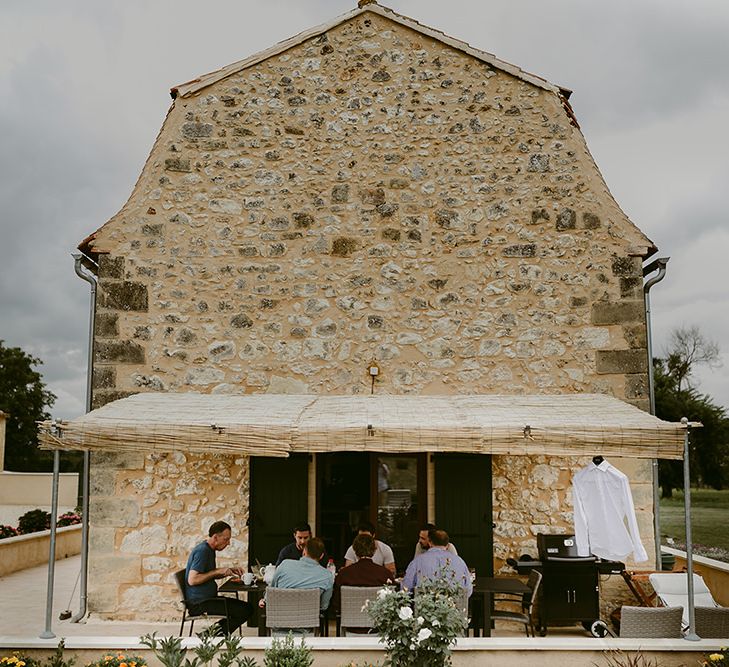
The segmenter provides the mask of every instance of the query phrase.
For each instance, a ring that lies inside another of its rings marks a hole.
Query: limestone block
[[[140,364],[145,363],[145,355],[144,348],[133,340],[123,340],[119,341],[115,340],[108,341],[104,340],[97,340],[94,349],[95,361],[99,363]]]
[[[144,283],[127,281],[117,282],[100,281],[100,288],[98,294],[98,303],[99,307],[122,311],[139,311],[146,312],[148,309],[148,294],[147,287]]]
[[[89,577],[93,577],[96,581],[106,581],[115,582],[120,584],[127,583],[139,583],[141,580],[141,564],[138,556],[127,556],[115,554],[110,556],[94,558],[89,565]]]
[[[99,497],[94,499],[93,510],[91,514],[93,518],[94,525],[101,526],[134,527],[138,525],[140,520],[140,513],[138,504],[132,500],[123,498]]]
[[[559,470],[547,464],[540,464],[533,467],[530,474],[530,482],[538,488],[547,489],[553,488],[559,477]]]
[[[645,314],[643,301],[634,300],[636,301],[614,302],[599,302],[592,305],[591,312],[591,323],[595,325],[606,325],[642,322]]]
[[[146,570],[150,570],[156,572],[168,572],[175,564],[168,558],[156,556],[142,558],[142,567]]]
[[[111,526],[99,526],[94,523],[94,516],[92,512],[92,518],[89,530],[89,550],[94,554],[94,558],[102,556],[106,554],[114,553],[116,548],[115,542],[116,528]]]
[[[599,373],[628,374],[641,373],[645,371],[647,364],[647,356],[645,350],[598,350],[596,353],[596,371]]]
[[[163,588],[158,585],[141,585],[128,587],[121,594],[120,605],[121,609],[140,610],[145,610],[145,614],[149,615],[155,612],[170,613],[170,608],[174,602],[174,598],[168,595],[163,594]]]
[[[88,600],[87,607],[90,614],[104,614],[117,612],[119,603],[119,589],[117,583],[100,583],[105,580],[98,580],[94,578],[89,578]]]
[[[138,530],[131,531],[125,535],[120,546],[120,551],[124,553],[148,555],[156,555],[163,551],[168,541],[168,532],[165,527],[158,525],[154,525],[144,527]]]

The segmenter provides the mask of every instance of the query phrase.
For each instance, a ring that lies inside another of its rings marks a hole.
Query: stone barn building
[[[94,407],[140,392],[197,392],[207,394],[459,395],[608,394],[647,410],[647,361],[642,262],[657,249],[620,209],[598,171],[568,101],[569,91],[373,2],[255,55],[172,89],[173,103],[127,204],[79,247],[98,264],[93,390]],[[89,612],[102,618],[175,618],[173,574],[213,520],[224,518],[234,526],[234,543],[222,556],[240,563],[272,560],[297,519],[308,518],[335,558],[341,559],[358,519],[373,518],[403,567],[412,556],[419,521],[437,520],[480,572],[499,571],[507,556],[535,552],[537,532],[572,532],[571,475],[599,452],[584,451],[584,457],[367,453],[344,450],[277,458],[191,453],[92,453]],[[651,462],[610,459],[630,477],[643,543],[653,552]]]

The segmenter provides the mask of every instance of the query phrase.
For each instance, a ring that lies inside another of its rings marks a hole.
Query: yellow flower
[[[119,666],[120,667],[128,667],[127,663],[125,662],[121,662]]]
[[[21,660],[18,660],[17,662],[17,666],[20,667],[25,667],[25,662]]]
[[[717,662],[718,661],[723,660],[724,657],[723,654],[715,653],[709,655],[709,659],[713,662]]]

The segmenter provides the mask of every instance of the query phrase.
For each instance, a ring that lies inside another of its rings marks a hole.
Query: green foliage
[[[44,667],[73,667],[76,661],[75,657],[64,659],[65,640],[61,639],[54,652],[46,661]]]
[[[76,525],[82,523],[82,518],[79,513],[73,512],[66,512],[59,517],[57,523],[57,527],[62,527],[72,525]]]
[[[17,652],[16,652],[9,656],[3,656],[0,660],[0,667],[41,667],[41,662]]]
[[[639,651],[634,653],[629,653],[618,650],[604,651],[606,662],[604,663],[605,667],[659,667],[658,662],[655,660],[647,657]],[[592,663],[596,667],[600,667],[598,663]]]
[[[299,647],[295,645],[291,632],[285,639],[273,639],[271,646],[264,651],[264,667],[309,667],[313,664],[314,660],[311,650],[305,643],[302,637]]]
[[[242,647],[242,639],[230,636],[223,639],[217,638],[212,626],[200,635],[201,643],[193,649],[194,655],[192,660],[186,657],[187,651],[182,645],[182,640],[178,637],[169,637],[158,639],[156,633],[148,634],[140,637],[140,643],[150,648],[164,667],[201,667],[212,664],[217,654],[217,667],[258,667],[255,659],[241,655]]]
[[[140,643],[148,647],[154,652],[155,656],[164,667],[181,667],[185,658],[186,650],[182,646],[182,639],[178,637],[169,637],[158,639],[155,633],[140,636]]]
[[[654,359],[654,380],[657,416],[662,419],[676,422],[685,417],[692,421],[700,421],[704,428],[692,429],[690,437],[690,453],[692,486],[708,486],[719,490],[729,485],[729,419],[724,408],[713,403],[711,397],[702,394],[690,387],[679,390],[679,379],[672,375],[664,359]],[[659,464],[659,477],[663,497],[671,497],[672,489],[683,487],[683,469],[681,461],[662,460]]]
[[[417,590],[417,616],[413,611],[408,591],[397,591],[391,587],[384,587],[378,591],[378,596],[368,604],[368,612],[373,620],[375,628],[385,645],[388,656],[388,664],[394,667],[437,667],[450,664],[450,653],[458,635],[464,631],[468,621],[463,611],[457,608],[455,602],[460,591],[457,584],[445,576],[440,576],[422,583]]]
[[[49,452],[43,452],[37,448],[36,421],[50,418],[47,408],[51,407],[55,401],[55,395],[47,390],[40,374],[34,368],[42,363],[39,359],[27,354],[21,348],[4,346],[4,341],[0,340],[0,410],[9,414],[6,425],[6,437],[5,466],[6,470],[24,471],[50,470],[52,458]]]
[[[18,521],[18,532],[21,534],[26,534],[50,529],[50,513],[40,509],[35,509],[27,512],[20,517]]]

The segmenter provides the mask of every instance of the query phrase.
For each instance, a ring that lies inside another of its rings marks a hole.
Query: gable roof
[[[499,59],[492,54],[475,48],[463,41],[449,36],[443,32],[424,25],[415,20],[398,13],[373,1],[365,4],[361,1],[361,6],[330,21],[311,28],[244,59],[171,88],[172,98],[187,97],[227,77],[250,67],[324,33],[362,14],[370,13],[378,15],[450,46],[467,54],[495,68],[533,85],[556,94],[566,102],[572,91],[566,88],[551,83],[543,78],[525,71],[514,65]],[[566,103],[566,110],[573,121],[572,111]]]

